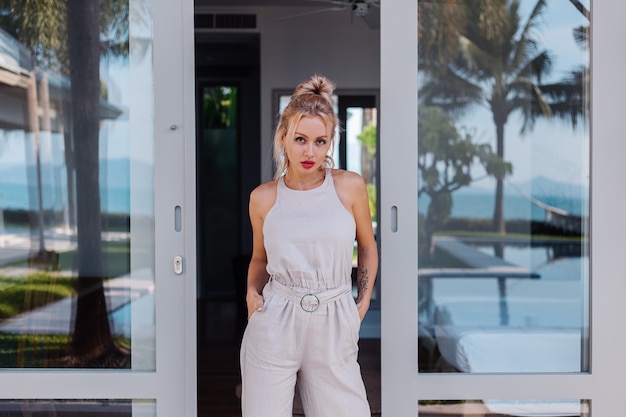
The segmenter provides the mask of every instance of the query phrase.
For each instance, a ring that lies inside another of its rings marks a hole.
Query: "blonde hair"
[[[321,117],[327,127],[327,134],[330,139],[330,149],[324,161],[324,168],[334,168],[333,153],[335,132],[339,122],[333,105],[332,94],[335,88],[335,83],[323,76],[316,74],[299,84],[294,91],[289,103],[280,115],[274,136],[273,149],[275,168],[275,179],[283,176],[289,168],[289,162],[284,153],[282,143],[284,139],[295,135],[295,131],[302,117]]]

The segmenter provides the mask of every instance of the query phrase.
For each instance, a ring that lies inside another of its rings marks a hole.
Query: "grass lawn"
[[[49,352],[59,352],[67,347],[70,341],[70,335],[32,335],[10,334],[0,333],[0,366],[4,368],[45,368],[53,366],[47,357]]]
[[[0,319],[4,319],[12,317],[25,311],[31,310],[74,294],[74,287],[76,278],[66,277],[60,277],[48,272],[40,271],[21,278],[0,276]]]
[[[76,249],[59,253],[58,267],[53,271],[30,269],[28,275],[12,276],[0,273],[0,321],[73,295],[77,280],[75,268]],[[0,368],[39,368],[58,367],[56,360],[67,348],[71,340],[71,334],[58,334],[54,335],[40,334],[18,334],[0,333]],[[105,279],[125,275],[130,272],[130,251],[128,242],[106,243],[103,249],[103,262]],[[116,341],[118,346],[130,349],[130,341],[119,337]],[[12,266],[22,266],[16,263]]]

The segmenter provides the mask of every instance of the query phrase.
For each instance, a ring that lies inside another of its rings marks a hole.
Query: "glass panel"
[[[516,416],[533,417],[588,417],[590,413],[590,402],[586,400],[542,400],[538,401],[530,400],[444,400],[420,401],[418,405],[418,417],[456,417],[469,416],[473,417],[484,416],[493,416],[512,417]]]
[[[95,415],[99,415],[115,417],[147,417],[156,416],[156,402],[153,400],[133,400],[121,399],[111,400],[95,399],[93,400],[0,400],[0,414],[13,417],[24,416],[23,417],[45,415],[68,417],[90,417]]]
[[[377,173],[376,161],[377,159],[377,146],[378,140],[377,135],[376,116],[377,108],[347,107],[347,117],[345,121],[346,151],[346,169],[360,174],[364,179],[367,185],[373,224],[375,227],[377,222],[376,201]],[[376,226],[374,230],[376,234]]]
[[[419,48],[418,180],[419,184],[418,331],[419,372],[525,373],[530,372],[588,372],[589,280],[588,231],[589,197],[589,97],[588,2],[547,2],[532,0],[499,2],[473,1],[422,1],[418,2]]]
[[[377,122],[377,111],[376,107],[348,106],[345,110],[345,120],[340,120],[344,127],[344,133],[338,137],[345,138],[345,167],[341,167],[338,162],[342,159],[339,155],[336,161],[338,167],[358,173],[362,176],[366,183],[369,201],[369,206],[372,217],[372,224],[375,236],[377,236],[377,153],[378,145]],[[378,304],[379,300],[378,294],[379,280],[373,289],[370,309],[361,327],[360,338],[372,337],[376,338],[380,337],[380,325]],[[357,258],[355,249],[355,255],[353,261],[353,277],[356,277]],[[353,296],[357,295],[356,284],[353,289]],[[339,145],[336,149],[342,149]]]
[[[25,2],[11,0],[0,5],[0,368],[111,368],[141,370],[154,370],[154,292],[153,139],[151,38],[152,34],[151,1],[138,0],[114,0],[99,2],[101,9],[95,11],[82,2]]]
[[[199,258],[209,261],[199,263],[199,275],[204,278],[199,281],[202,287],[200,291],[205,297],[231,295],[237,290],[238,296],[244,298],[245,289],[233,288],[234,280],[223,279],[233,275],[233,265],[239,252],[239,233],[234,233],[239,227],[238,217],[240,204],[239,193],[239,171],[238,164],[239,142],[237,126],[238,90],[236,86],[205,86],[200,87],[199,94],[202,101],[198,117],[199,129],[197,145],[197,205],[199,224],[199,234],[198,246]],[[202,271],[203,266],[210,266],[210,270]],[[236,282],[245,287],[245,282]]]

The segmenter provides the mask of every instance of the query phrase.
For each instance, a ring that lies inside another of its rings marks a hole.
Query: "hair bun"
[[[304,81],[296,88],[294,92],[294,96],[298,96],[306,94],[312,94],[320,96],[324,98],[328,101],[332,103],[332,95],[335,89],[335,85],[332,81],[325,77],[321,75],[315,74],[308,79]]]

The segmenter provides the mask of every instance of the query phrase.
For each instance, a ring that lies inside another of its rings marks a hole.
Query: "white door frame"
[[[591,230],[590,234],[591,298],[590,322],[591,351],[590,372],[578,374],[417,374],[417,368],[417,56],[417,2],[386,0],[381,6],[381,225],[382,251],[381,262],[382,306],[381,332],[382,354],[382,412],[384,416],[417,416],[418,399],[590,399],[592,415],[603,416],[612,415],[623,407],[623,388],[619,381],[626,372],[626,363],[622,359],[626,336],[620,324],[626,315],[626,281],[623,276],[626,269],[626,242],[621,234],[626,228],[620,178],[626,177],[626,166],[623,162],[626,146],[623,136],[623,98],[626,94],[626,88],[622,80],[626,61],[626,52],[614,46],[613,40],[626,38],[626,27],[622,18],[626,13],[626,3],[597,1],[592,4],[592,73]]]
[[[49,369],[3,370],[0,374],[2,385],[1,399],[21,400],[38,399],[139,399],[156,400],[156,413],[161,416],[196,416],[196,375],[195,216],[195,132],[193,0],[174,1],[154,0],[153,5],[153,30],[154,118],[153,126],[155,149],[155,223],[156,371],[104,370]],[[173,259],[177,254],[184,257],[184,271],[181,276],[174,273]],[[175,206],[181,206],[182,220],[180,232],[174,230]],[[150,99],[146,98],[145,106],[152,106]]]
[[[196,306],[196,202],[195,143],[196,137],[195,112],[194,13],[194,0],[171,1],[163,0],[153,0],[154,6],[155,150],[155,216],[157,224],[155,238],[156,279],[157,369],[154,388],[157,393],[157,411],[159,415],[180,415],[192,417],[197,415]],[[174,271],[174,256],[183,256],[183,274],[177,275]],[[180,207],[180,231],[175,230],[176,207]]]

